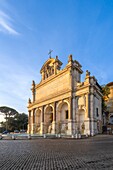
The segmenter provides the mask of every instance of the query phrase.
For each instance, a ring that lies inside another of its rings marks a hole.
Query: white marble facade
[[[86,71],[86,74],[84,82],[81,82],[82,67],[78,61],[72,59],[72,55],[70,55],[68,60],[68,64],[66,66],[63,70],[60,69],[62,62],[57,58],[51,58],[46,61],[42,67],[40,72],[42,76],[41,82],[37,85],[33,80],[32,89],[32,101],[30,98],[28,103],[29,119],[28,132],[32,134],[34,133],[43,134],[49,133],[50,134],[57,134],[74,135],[78,133],[83,134],[94,135],[102,132],[102,97],[101,88],[98,83],[95,77],[90,75],[90,71]]]

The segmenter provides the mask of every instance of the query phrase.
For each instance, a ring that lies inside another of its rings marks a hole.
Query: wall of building
[[[68,70],[66,73],[58,75],[54,78],[49,81],[44,80],[42,84],[44,85],[39,85],[37,89],[36,90],[36,101],[40,101],[40,100],[45,98],[46,97],[53,96],[51,95],[55,96],[55,93],[57,96],[60,92],[65,91],[65,90],[70,88],[70,76]]]
[[[72,60],[66,65],[66,67],[62,70],[61,70],[56,74],[51,75],[44,80],[40,81],[42,82],[37,85],[34,85],[36,91],[35,96],[36,94],[35,99],[34,101],[29,103],[29,109],[32,112],[31,117],[32,130],[31,131],[32,133],[36,132],[34,128],[34,125],[36,128],[36,124],[40,123],[40,129],[42,129],[46,126],[46,131],[40,130],[40,133],[55,133],[56,126],[58,126],[58,122],[60,123],[62,122],[61,128],[63,133],[65,133],[69,135],[75,134],[78,130],[79,133],[91,135],[98,133],[98,122],[102,120],[101,113],[101,97],[102,97],[99,86],[96,85],[96,81],[95,77],[90,76],[90,72],[86,70],[86,75],[85,80],[84,82],[80,82],[81,72],[82,74],[81,65],[80,68],[76,65],[74,67]],[[42,109],[41,112],[40,116],[37,115],[37,120],[36,118],[34,123],[33,116],[33,110],[37,110],[35,109]],[[68,119],[66,117],[66,113],[67,109],[69,114]],[[98,117],[96,114],[96,110],[98,107]],[[54,116],[53,117],[52,121],[50,121],[51,116]],[[45,117],[43,121],[43,118],[40,117]],[[52,106],[52,110],[50,109]],[[46,110],[49,109],[51,110]]]

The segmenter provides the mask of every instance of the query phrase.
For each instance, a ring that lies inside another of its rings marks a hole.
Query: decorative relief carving
[[[56,74],[58,70],[60,70],[62,63],[58,58],[58,57],[57,55],[55,59],[51,58],[48,59],[41,69],[40,72],[42,75],[42,80],[44,80],[51,76],[51,75]]]
[[[71,63],[73,61],[71,53],[68,58],[68,64],[71,60]]]
[[[91,75],[90,74],[90,73],[87,69],[86,71],[86,77]]]
[[[80,82],[82,83],[77,83],[77,87],[81,87],[84,86],[84,82]]]
[[[29,97],[28,104],[31,104],[31,99]]]
[[[34,92],[35,86],[35,81],[33,79],[32,84],[32,89]]]

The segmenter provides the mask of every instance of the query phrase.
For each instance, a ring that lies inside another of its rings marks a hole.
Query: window
[[[66,110],[65,113],[66,117],[65,115],[66,119],[68,119],[68,110]]]
[[[99,117],[98,108],[96,108],[96,116]]]

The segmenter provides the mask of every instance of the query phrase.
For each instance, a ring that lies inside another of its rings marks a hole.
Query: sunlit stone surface
[[[61,71],[62,62],[58,59],[58,55],[56,58],[50,58],[45,62],[40,71],[41,75],[41,81],[38,85],[33,80],[31,89],[32,91],[32,99],[33,100],[29,99],[28,104],[29,120],[28,129],[28,133],[35,134],[62,134],[66,135],[87,134],[92,136],[102,132],[102,99],[101,88],[98,83],[95,77],[90,75],[90,73],[87,69],[84,82],[81,82],[82,67],[78,61],[72,59],[72,55],[69,55],[67,65]]]

